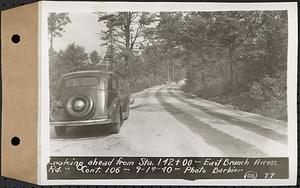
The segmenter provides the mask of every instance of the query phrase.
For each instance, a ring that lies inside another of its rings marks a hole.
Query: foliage
[[[283,119],[287,118],[286,103],[286,92],[280,89],[280,86],[276,79],[272,78],[267,75],[258,82],[253,82],[250,88],[249,93],[251,98],[252,98],[256,108],[265,111],[270,115]]]
[[[95,50],[94,50],[91,52],[89,57],[92,64],[96,65],[100,63],[101,63],[102,58],[101,57],[97,51]]]
[[[153,29],[149,32],[153,38],[151,43],[159,43],[165,48],[164,55],[170,59],[187,59],[179,66],[185,69],[186,73],[186,85],[182,87],[184,91],[193,93],[205,98],[213,99],[218,98],[230,99],[225,101],[236,104],[243,109],[244,109],[277,118],[285,118],[280,114],[286,114],[286,76],[287,54],[287,11],[229,11],[227,12],[168,12],[160,13],[159,17],[160,21],[156,28]],[[172,54],[173,48],[181,49],[181,52]],[[237,100],[245,100],[246,105],[241,101]],[[272,108],[273,115],[269,112]],[[182,57],[174,57],[179,54]]]
[[[105,41],[104,45],[107,45],[107,52],[105,56],[106,62],[110,64],[109,69],[115,70],[116,59],[124,60],[124,72],[126,72],[124,79],[129,83],[130,79],[130,72],[129,63],[133,60],[130,58],[134,56],[134,50],[136,50],[142,42],[143,32],[147,25],[149,25],[152,23],[155,16],[146,12],[119,12],[115,13],[96,13],[98,17],[98,22],[104,22],[108,30],[102,31],[101,39]],[[127,87],[129,90],[129,86],[127,83]]]
[[[71,21],[67,13],[50,13],[48,19],[48,33],[50,36],[50,41],[51,47],[49,48],[53,49],[53,38],[57,37],[61,37],[62,36],[62,32],[64,32],[64,26],[70,23],[71,23]]]
[[[66,49],[63,51],[58,52],[54,51],[51,48],[49,51],[50,78],[51,87],[50,88],[51,97],[56,98],[57,98],[59,94],[59,90],[60,78],[66,73],[82,70],[86,70],[86,68],[89,64],[88,63],[88,55],[85,50],[84,47],[79,46],[74,43],[68,45]]]
[[[63,69],[65,68],[69,71],[77,71],[85,64],[87,64],[88,59],[88,55],[86,52],[84,47],[76,45],[77,44],[73,43],[69,45],[68,45],[64,52],[63,50],[60,55],[60,63],[64,65]]]

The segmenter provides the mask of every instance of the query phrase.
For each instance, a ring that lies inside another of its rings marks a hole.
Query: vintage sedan
[[[113,72],[93,70],[94,71],[79,71],[66,74],[62,77],[61,82],[59,99],[51,102],[52,104],[52,114],[50,120],[50,125],[54,127],[57,135],[62,136],[66,134],[66,128],[71,127],[93,125],[109,125],[112,134],[119,133],[122,122],[129,118],[129,106],[130,96],[128,91],[119,88],[118,80],[118,76]]]

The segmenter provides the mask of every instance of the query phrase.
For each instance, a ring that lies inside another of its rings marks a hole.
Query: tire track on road
[[[156,97],[165,110],[169,113],[176,119],[183,124],[187,126],[195,133],[201,136],[205,141],[205,142],[221,151],[224,155],[229,156],[240,156],[242,152],[244,155],[267,156],[265,153],[257,149],[256,147],[241,140],[234,138],[231,136],[210,126],[210,125],[203,122],[191,115],[181,110],[170,103],[167,102],[162,95],[163,94],[161,91],[167,88],[160,88],[155,94]]]
[[[265,128],[252,123],[241,120],[221,113],[209,110],[209,109],[197,104],[191,102],[177,95],[173,92],[172,93],[171,88],[168,88],[168,94],[182,102],[183,102],[190,106],[206,113],[212,116],[227,122],[235,126],[237,126],[248,131],[250,131],[280,143],[283,144],[287,145],[287,135],[281,134],[274,131],[270,129]]]

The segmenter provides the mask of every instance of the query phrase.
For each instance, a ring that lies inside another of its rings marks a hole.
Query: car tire
[[[55,127],[55,131],[57,136],[59,137],[67,135],[66,134],[66,127]]]
[[[118,115],[117,119],[117,123],[113,123],[111,129],[112,134],[118,134],[120,132],[121,122],[121,118],[120,109],[119,107],[119,112],[117,113]]]
[[[126,117],[123,119],[126,120],[129,118],[129,107],[128,105],[126,112]]]

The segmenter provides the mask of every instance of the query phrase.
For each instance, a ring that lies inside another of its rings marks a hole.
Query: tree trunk
[[[130,72],[129,67],[129,58],[127,54],[125,57],[125,71],[126,77],[125,75],[126,84],[126,88],[129,92],[129,76]]]
[[[247,63],[245,60],[244,65],[244,69],[243,76],[243,80],[247,82],[248,80],[247,76],[248,78],[248,70]]]
[[[53,33],[51,33],[50,36],[50,49],[53,50]]]
[[[111,42],[110,40],[111,44],[110,43],[111,47],[110,45],[111,50],[110,48],[111,51],[110,54],[111,52],[110,57],[110,65],[111,63],[110,68],[113,72],[114,70],[114,51],[113,47],[114,49],[113,44],[113,37],[111,32],[111,39],[110,37]]]
[[[129,73],[130,75],[129,68],[129,59],[130,43],[130,33],[131,17],[130,13],[125,13],[126,19],[126,23],[124,27],[125,27],[125,43],[126,47],[125,62],[125,68],[126,74],[125,72],[126,76],[125,78],[126,82],[126,86],[129,91]]]
[[[236,88],[236,85],[234,77],[234,68],[233,66],[235,65],[234,50],[236,50],[232,47],[229,47],[228,51],[229,53],[229,58],[230,74],[230,83],[233,90],[233,92]]]
[[[236,87],[235,86],[235,90],[236,92],[239,87],[237,87],[239,84],[239,80],[238,73],[235,73],[235,78],[234,82]]]
[[[172,66],[172,80],[174,83],[175,79],[175,64],[173,60],[171,58]]]
[[[170,75],[169,68],[169,64],[167,60],[166,63],[166,70],[167,76],[167,80],[170,81]]]
[[[202,72],[201,79],[203,86],[206,87],[206,81],[205,72]]]

